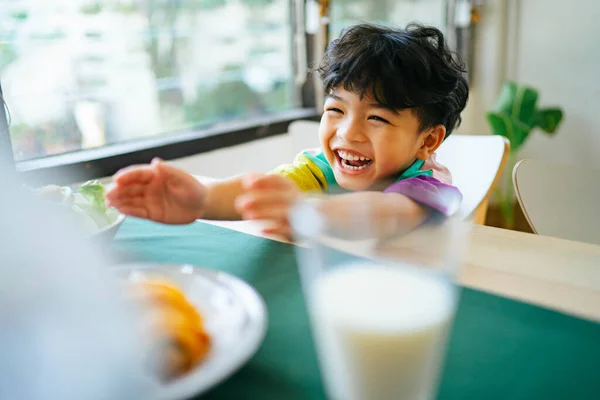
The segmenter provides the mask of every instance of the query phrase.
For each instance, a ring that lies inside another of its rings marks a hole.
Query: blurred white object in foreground
[[[453,320],[459,293],[453,279],[462,261],[470,224],[464,222],[459,216],[449,218],[436,213],[415,229],[406,229],[401,219],[393,221],[395,229],[393,235],[380,235],[378,229],[371,229],[381,221],[370,211],[374,209],[372,204],[355,205],[343,219],[337,209],[316,206],[311,201],[297,204],[290,219],[297,238],[306,245],[296,247],[302,286],[312,324],[312,329],[326,392],[331,400],[424,400],[436,397],[449,328]],[[338,221],[348,221],[354,223],[354,232],[349,233],[339,227]]]
[[[149,398],[143,374],[145,350],[139,340],[134,315],[121,301],[123,295],[106,267],[107,263],[98,250],[82,239],[77,227],[68,225],[69,219],[30,194],[5,172],[7,168],[0,168],[3,186],[0,203],[0,399],[39,400],[43,399],[80,400],[109,400]]]

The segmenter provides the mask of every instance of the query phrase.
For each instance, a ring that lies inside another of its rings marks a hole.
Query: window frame
[[[12,143],[9,130],[9,123],[10,114],[8,110],[8,107],[4,99],[1,83],[0,81],[0,108],[2,109],[0,113],[0,160],[6,160],[5,164],[14,166],[15,164],[14,156],[13,152]]]
[[[61,185],[109,176],[128,165],[147,163],[156,157],[166,160],[171,160],[203,153],[287,133],[287,128],[291,122],[300,119],[318,120],[320,116],[314,108],[299,108],[248,121],[233,121],[205,129],[198,129],[123,142],[105,146],[35,159],[15,162],[16,170],[23,180],[32,185],[57,184]]]
[[[28,160],[18,161],[14,159],[8,120],[9,110],[0,114],[0,158],[8,157],[20,177],[26,182],[33,185],[56,184],[68,184],[112,175],[120,169],[133,164],[146,163],[155,157],[170,160],[194,155],[287,133],[287,129],[290,123],[299,119],[319,120],[320,114],[315,107],[315,94],[309,72],[304,84],[295,86],[297,103],[293,109],[248,119],[231,120],[206,128],[192,128],[188,130],[126,141],[91,149],[87,149]],[[304,27],[298,27],[295,16],[295,5],[299,1],[305,4],[305,0],[289,0],[289,15],[292,34],[290,38],[292,71],[295,81],[298,76],[298,49],[293,40],[299,28],[304,32]],[[307,46],[306,51],[308,66],[313,62],[311,47],[315,35],[305,34]],[[3,100],[1,81],[0,79],[0,100]]]

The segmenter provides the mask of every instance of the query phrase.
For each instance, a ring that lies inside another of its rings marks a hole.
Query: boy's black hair
[[[465,75],[465,66],[449,49],[440,30],[415,24],[411,24],[403,30],[368,24],[359,24],[346,29],[339,38],[331,42],[317,71],[324,85],[326,93],[338,87],[364,96],[369,91],[376,101],[385,107],[397,110],[411,108],[419,119],[421,131],[439,124],[446,126],[446,137],[461,123],[460,114],[466,106],[468,95],[468,85]]]

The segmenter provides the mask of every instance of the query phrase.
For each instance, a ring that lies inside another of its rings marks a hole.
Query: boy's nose
[[[362,128],[357,124],[351,123],[347,123],[339,126],[336,132],[336,135],[341,138],[347,142],[357,142],[361,143],[366,141],[366,137],[363,132]]]

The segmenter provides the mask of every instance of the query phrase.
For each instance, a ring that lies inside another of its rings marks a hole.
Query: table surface
[[[478,225],[471,225],[470,240],[463,265],[459,272],[458,280],[461,285],[528,303],[553,309],[582,318],[600,321],[600,246]],[[284,242],[281,238],[265,235],[261,233],[262,223],[253,221],[202,221],[210,224],[256,236]],[[344,251],[355,252],[353,248],[340,248]]]
[[[461,285],[497,295],[548,308],[589,320],[600,321],[600,246],[550,237],[478,225],[472,225],[471,236],[464,263],[459,273],[458,280]],[[210,224],[259,237],[285,242],[281,237],[265,235],[261,232],[262,225],[260,221],[202,221]],[[204,183],[215,182],[215,178],[197,175],[197,179]],[[352,252],[353,248],[340,248],[344,251]]]
[[[484,399],[595,399],[600,391],[600,347],[596,344],[600,333],[600,324],[585,319],[598,320],[598,280],[597,265],[599,252],[597,247],[473,226],[470,249],[460,277],[464,285],[448,347],[438,399],[445,400]],[[128,218],[118,233],[113,247],[140,261],[186,263],[224,271],[240,277],[255,287],[265,300],[269,311],[269,328],[264,342],[257,354],[235,375],[201,398],[205,399],[316,400],[325,399],[295,260],[295,246],[259,237],[259,224],[235,223],[226,228],[199,222],[185,226],[167,226]],[[548,306],[563,312],[558,312],[522,302]],[[518,298],[523,301],[512,300],[506,297]],[[568,316],[564,312],[582,317]]]

